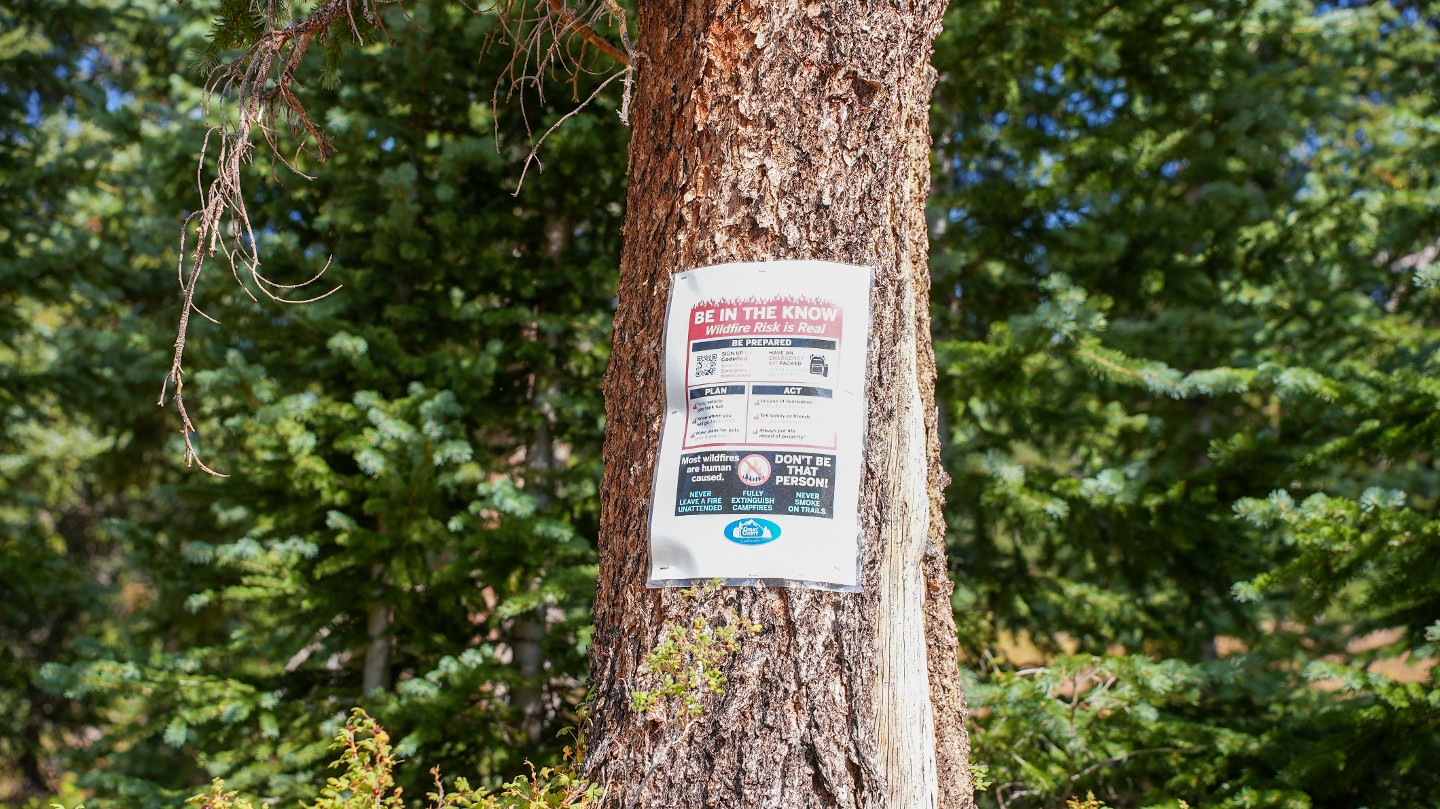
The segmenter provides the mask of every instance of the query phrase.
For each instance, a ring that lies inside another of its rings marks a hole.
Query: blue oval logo
[[[759,545],[768,543],[779,538],[781,534],[781,526],[769,520],[758,518],[746,518],[729,523],[724,529],[724,536],[733,542],[744,545]]]

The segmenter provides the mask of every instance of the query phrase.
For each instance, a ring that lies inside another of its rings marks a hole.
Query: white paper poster
[[[650,537],[651,587],[716,579],[845,588],[857,586],[859,488],[865,427],[865,369],[870,322],[871,268],[820,261],[778,261],[716,265],[675,275],[666,320],[664,359],[667,403],[651,504]]]

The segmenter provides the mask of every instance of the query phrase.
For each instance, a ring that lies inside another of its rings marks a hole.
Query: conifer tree
[[[411,6],[386,47],[349,53],[342,69],[376,82],[416,88],[416,103],[399,106],[358,80],[309,90],[337,149],[329,171],[267,187],[259,181],[249,208],[272,279],[296,279],[327,260],[343,291],[313,306],[282,308],[219,282],[204,287],[197,302],[220,326],[198,319],[189,340],[194,370],[187,389],[207,463],[235,474],[221,482],[188,476],[177,484],[154,404],[168,341],[156,322],[171,304],[176,215],[194,202],[195,167],[206,125],[187,116],[204,101],[194,70],[207,42],[204,14],[190,11],[187,25],[143,3],[125,10],[135,28],[93,34],[64,55],[127,55],[130,73],[100,61],[116,95],[131,95],[115,115],[90,122],[108,138],[93,148],[112,162],[124,149],[134,156],[101,182],[135,191],[129,208],[102,212],[107,229],[133,228],[145,238],[111,238],[115,286],[100,291],[149,320],[129,338],[145,359],[103,358],[125,374],[126,399],[100,389],[71,399],[77,422],[53,425],[60,436],[91,423],[103,436],[145,423],[150,432],[126,438],[115,462],[146,480],[131,491],[107,490],[127,505],[104,514],[113,557],[137,603],[125,622],[65,623],[77,645],[16,673],[18,691],[42,664],[36,683],[55,700],[99,712],[103,737],[65,760],[99,794],[147,804],[177,799],[213,775],[260,797],[290,799],[323,774],[334,723],[364,703],[395,733],[411,795],[424,794],[430,765],[483,777],[512,776],[527,756],[553,755],[580,698],[591,594],[600,412],[598,382],[605,358],[619,207],[605,178],[618,185],[624,132],[602,104],[548,140],[551,170],[526,180],[532,195],[517,204],[511,196],[528,149],[519,112],[503,122],[497,154],[491,98],[504,59],[473,65],[494,20],[437,2]],[[53,377],[90,367],[81,343],[30,381],[32,391],[64,392]],[[85,253],[52,247],[27,253],[27,262],[50,261],[57,282]],[[562,95],[544,103],[528,97],[528,114],[552,121],[569,110]],[[98,308],[79,334],[91,340],[116,341]],[[112,486],[90,465],[71,470],[66,484]],[[111,598],[102,570],[76,570],[81,583]],[[17,477],[45,461],[30,449],[17,458]],[[58,733],[43,742],[49,757],[65,737]],[[39,563],[29,554],[14,561],[17,571]],[[572,151],[601,157],[584,162],[563,157]]]
[[[977,675],[979,760],[992,764],[993,802],[1040,806],[1089,789],[1119,805],[1186,799],[1193,805],[1413,805],[1435,801],[1437,785],[1425,766],[1436,681],[1428,665],[1396,665],[1430,653],[1434,602],[1435,463],[1430,383],[1437,298],[1433,286],[1433,135],[1423,122],[1434,114],[1435,27],[1417,8],[1385,3],[1343,8],[1306,4],[1070,4],[1059,10],[972,2],[941,46],[941,193],[931,217],[945,247],[936,266],[937,342],[948,422],[963,643]]]

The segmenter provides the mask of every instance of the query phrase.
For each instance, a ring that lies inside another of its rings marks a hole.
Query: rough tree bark
[[[589,775],[606,789],[602,807],[882,807],[889,809],[973,806],[940,508],[944,474],[939,465],[928,310],[927,236],[923,209],[929,186],[928,106],[935,75],[928,63],[945,4],[937,0],[733,0],[655,0],[641,3],[628,206],[612,358],[606,385],[607,415],[599,587],[595,612]],[[648,502],[662,415],[662,328],[671,275],[689,268],[729,261],[808,258],[875,266],[866,452],[862,492],[862,592],[857,594],[724,587],[694,596],[646,588]],[[725,623],[730,612],[764,628],[724,661],[726,692],[710,696],[699,719],[643,717],[629,706],[643,658],[655,646],[667,621]]]

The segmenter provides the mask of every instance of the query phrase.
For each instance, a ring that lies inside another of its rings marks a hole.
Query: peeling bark
[[[943,484],[934,401],[934,361],[929,335],[926,200],[929,188],[928,106],[935,75],[928,62],[945,3],[791,0],[685,3],[661,0],[642,4],[627,216],[612,357],[606,383],[607,418],[588,773],[606,789],[601,807],[881,807],[888,809],[973,807],[940,500]],[[869,363],[867,446],[861,489],[861,594],[726,587],[692,596],[646,588],[648,502],[664,402],[661,345],[671,274],[707,264],[767,259],[820,259],[876,267]],[[731,613],[763,628],[725,661],[726,692],[707,698],[703,716],[652,718],[633,712],[629,702],[641,662],[669,621],[723,623]]]

